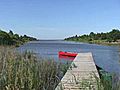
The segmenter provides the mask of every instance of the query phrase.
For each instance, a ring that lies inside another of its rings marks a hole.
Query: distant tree
[[[22,36],[25,38],[27,38],[27,35]]]
[[[66,40],[70,40],[77,41],[75,40],[79,41],[77,40],[84,41],[89,41],[98,40],[102,40],[110,42],[115,42],[120,39],[120,31],[117,29],[113,29],[112,31],[105,33],[101,32],[103,33],[97,33],[97,34],[93,32],[89,32],[91,33],[88,35],[85,34],[78,37],[77,35],[69,38],[66,38]]]
[[[14,34],[14,38],[15,40],[19,40],[19,35],[18,34]]]
[[[101,33],[101,40],[103,40],[107,39],[106,34],[107,33]]]
[[[92,31],[89,35],[90,38],[93,39],[95,38],[95,33],[93,32]]]
[[[116,29],[113,29],[110,33],[109,31],[109,36],[113,41],[117,41],[117,39],[120,39],[120,31]]]
[[[34,40],[38,40],[36,38],[30,37],[26,35],[22,36],[17,35],[19,34],[14,34],[10,29],[9,33],[8,33],[4,31],[0,30],[0,46],[1,44],[4,45],[14,45],[19,46],[19,45],[24,43],[25,42],[31,41]]]
[[[13,42],[11,38],[8,33],[4,32],[5,31],[0,30],[0,44],[5,45],[9,45],[13,44]]]
[[[13,31],[10,30],[9,33],[9,35],[12,35],[10,36],[14,35]]]
[[[101,34],[99,33],[97,33],[94,38],[96,40],[101,40]]]
[[[75,38],[79,37],[77,36],[76,34]]]

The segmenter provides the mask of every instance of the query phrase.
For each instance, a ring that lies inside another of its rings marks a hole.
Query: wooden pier
[[[72,63],[70,68],[69,68],[59,84],[58,85],[55,90],[97,90],[97,80],[99,80],[99,76],[95,63],[93,59],[92,53],[90,52],[88,53],[78,53],[78,54]]]

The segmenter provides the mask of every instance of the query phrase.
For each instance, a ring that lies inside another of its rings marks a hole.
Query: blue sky
[[[114,28],[119,29],[120,27],[120,0],[0,0],[0,28],[7,31],[12,30],[16,33],[21,34],[25,34],[36,37],[40,39],[62,39],[69,36],[76,35],[87,34],[91,32],[107,32]]]

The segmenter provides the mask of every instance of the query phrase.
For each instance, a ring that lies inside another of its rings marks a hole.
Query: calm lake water
[[[52,40],[43,40],[39,41],[33,41],[25,44],[18,48],[18,50],[23,52],[23,51],[27,50],[32,51],[38,55],[38,56],[46,58],[53,58],[57,61],[59,60],[58,57],[58,51],[63,51],[78,52],[78,53],[81,52],[92,52],[93,54],[94,59],[97,65],[101,67],[105,70],[109,72],[111,72],[120,73],[120,59],[118,51],[119,51],[119,48],[114,46],[105,46],[93,44],[81,43],[73,42]]]

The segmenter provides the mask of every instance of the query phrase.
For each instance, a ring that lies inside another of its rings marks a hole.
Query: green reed
[[[60,81],[60,77],[63,76],[67,69],[66,64],[59,63],[52,60],[51,59],[47,60],[40,58],[36,58],[36,57],[33,53],[29,52],[26,52],[21,54],[17,52],[12,48],[6,47],[0,47],[0,90],[54,90],[56,86],[59,82]]]

